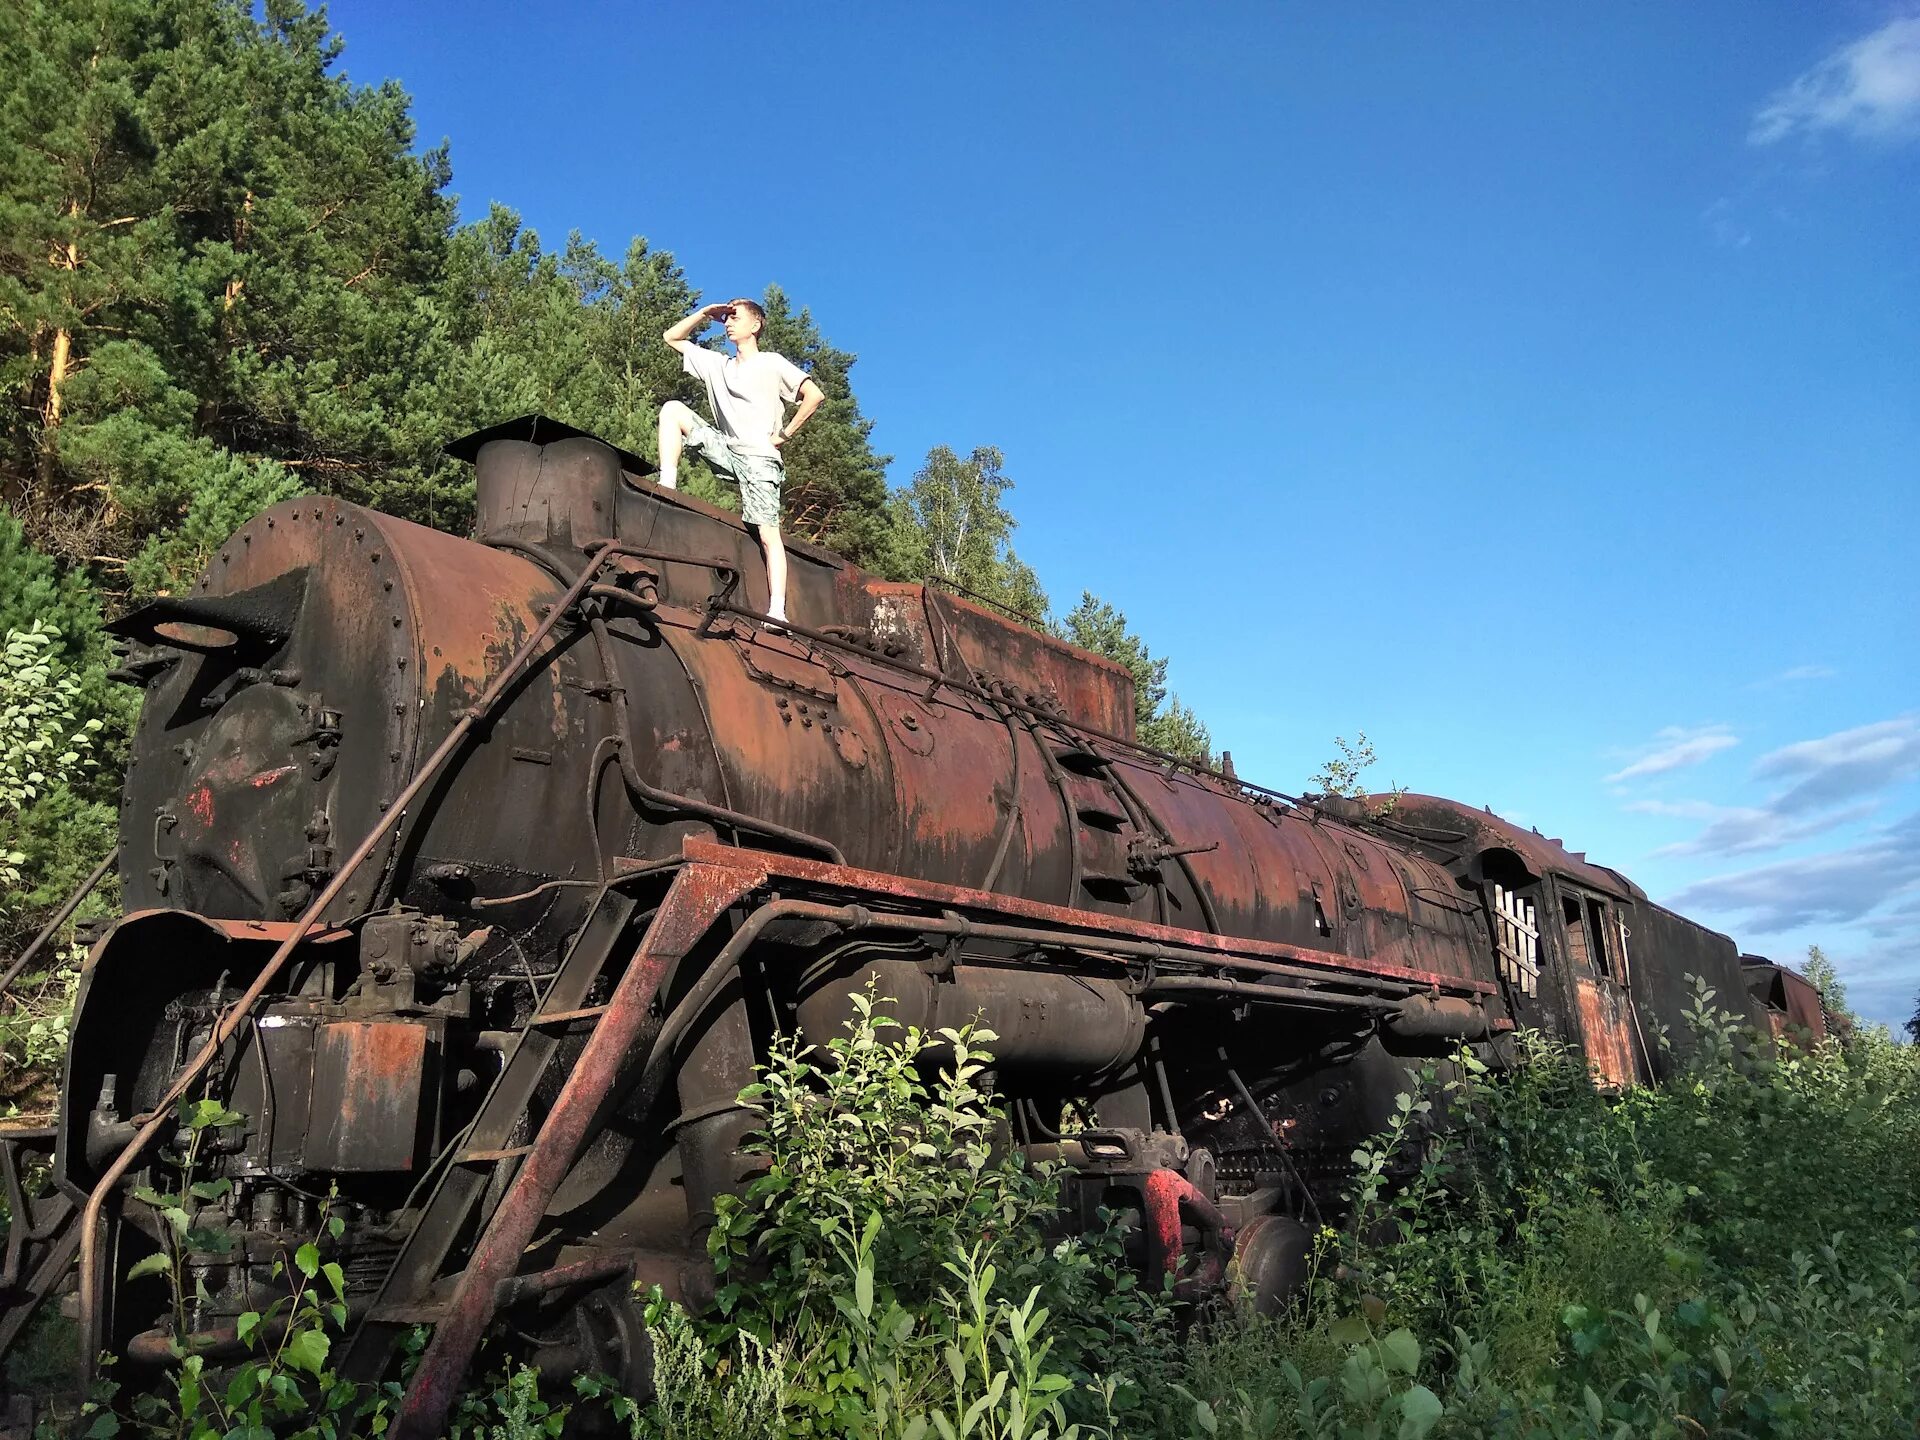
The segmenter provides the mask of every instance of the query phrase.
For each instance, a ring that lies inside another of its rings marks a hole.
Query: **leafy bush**
[[[1358,1152],[1350,1217],[1309,1313],[1281,1323],[1225,1316],[1197,1340],[1181,1388],[1194,1409],[1184,1434],[1249,1436],[1491,1436],[1509,1440],[1642,1436],[1881,1436],[1912,1433],[1920,1413],[1920,1234],[1914,1227],[1920,1180],[1920,1062],[1882,1032],[1804,1052],[1768,1053],[1700,988],[1689,1019],[1700,1040],[1692,1066],[1668,1086],[1609,1098],[1596,1093],[1577,1052],[1523,1035],[1518,1067],[1497,1077],[1463,1054],[1450,1081],[1404,1097],[1390,1130]],[[1443,1102],[1454,1124],[1430,1138],[1419,1121]],[[1389,1160],[1419,1160],[1407,1185],[1389,1189]]]
[[[1402,1099],[1387,1131],[1359,1150],[1343,1228],[1324,1232],[1311,1302],[1276,1320],[1220,1307],[1177,1330],[1172,1306],[1127,1276],[1115,1232],[1063,1239],[1050,1233],[1059,1180],[996,1143],[1002,1120],[985,1085],[989,1033],[902,1028],[867,993],[846,1033],[820,1050],[784,1043],[747,1097],[761,1109],[764,1170],[744,1197],[723,1202],[710,1247],[722,1274],[721,1313],[698,1318],[656,1299],[649,1312],[658,1393],[645,1407],[592,1376],[574,1377],[569,1399],[524,1367],[504,1371],[469,1394],[451,1433],[480,1440],[557,1437],[582,1402],[602,1406],[640,1438],[715,1433],[737,1440],[846,1435],[888,1440],[1225,1436],[1235,1440],[1623,1440],[1627,1437],[1877,1437],[1912,1433],[1920,1414],[1920,1057],[1881,1032],[1774,1055],[1751,1042],[1703,989],[1694,1000],[1695,1060],[1669,1086],[1609,1098],[1594,1091],[1577,1052],[1523,1035],[1516,1067],[1495,1075],[1467,1055]],[[184,1355],[167,1395],[134,1399],[129,1420],[144,1435],[376,1433],[392,1396],[343,1388],[324,1367],[340,1314],[325,1238],[286,1258],[293,1296],[247,1328],[254,1357],[219,1377]],[[153,1194],[174,1238],[156,1272],[203,1243],[194,1211],[211,1193],[185,1177],[177,1195]],[[192,1138],[232,1119],[202,1102],[184,1115]]]
[[[764,1116],[755,1146],[766,1167],[742,1198],[722,1197],[709,1248],[722,1281],[717,1316],[704,1326],[702,1360],[726,1381],[681,1381],[692,1367],[673,1361],[663,1368],[653,1420],[663,1433],[688,1433],[751,1407],[763,1434],[884,1436],[1070,1436],[1138,1400],[1138,1386],[1118,1377],[1117,1361],[1171,1367],[1174,1348],[1168,1307],[1139,1289],[1120,1262],[1118,1234],[1052,1238],[1059,1177],[996,1141],[1005,1124],[984,1084],[992,1032],[969,1028],[929,1034],[899,1024],[870,991],[857,997],[847,1033],[819,1049],[790,1041],[778,1045],[762,1081],[743,1093]],[[677,1309],[655,1306],[656,1353],[684,1358],[693,1329]],[[782,1359],[789,1368],[779,1395],[761,1376]],[[740,1405],[742,1385],[756,1386],[756,1406]]]
[[[347,1325],[343,1267],[324,1258],[322,1244],[338,1239],[345,1225],[323,1205],[320,1237],[273,1261],[272,1276],[287,1278],[289,1293],[263,1310],[241,1313],[234,1328],[251,1357],[228,1370],[215,1372],[203,1357],[173,1341],[175,1365],[164,1384],[122,1399],[119,1384],[109,1378],[86,1406],[88,1440],[109,1440],[127,1426],[136,1434],[180,1440],[236,1434],[258,1440],[284,1434],[335,1440],[384,1431],[392,1393],[347,1382],[327,1368],[333,1337]],[[135,1188],[133,1194],[161,1218],[162,1248],[130,1268],[128,1279],[164,1274],[172,1289],[176,1337],[187,1331],[186,1263],[192,1254],[224,1254],[233,1244],[228,1232],[199,1225],[199,1210],[230,1191],[230,1181],[195,1179],[197,1156],[218,1130],[245,1120],[214,1100],[181,1101],[180,1118],[185,1144],[178,1189]]]
[[[65,833],[101,818],[76,801],[74,789],[91,767],[105,723],[98,715],[89,715],[82,675],[64,658],[61,635],[45,622],[35,618],[23,629],[9,630],[0,644],[0,937],[18,934],[39,917],[36,890]],[[50,945],[39,972],[22,975],[0,1003],[0,1113],[49,1106],[51,1078],[63,1057],[79,956],[76,946]],[[11,958],[9,950],[0,950],[0,966]]]

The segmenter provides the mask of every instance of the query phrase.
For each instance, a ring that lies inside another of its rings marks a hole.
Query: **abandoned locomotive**
[[[1307,1214],[1336,1207],[1345,1156],[1385,1120],[1411,1061],[1473,1043],[1496,1065],[1515,1025],[1539,1027],[1584,1048],[1602,1085],[1644,1081],[1669,1063],[1653,1027],[1677,1028],[1686,974],[1745,997],[1733,943],[1656,905],[1622,876],[1483,812],[1435,798],[1297,801],[1134,743],[1131,680],[1125,669],[935,589],[877,580],[829,553],[794,544],[789,627],[764,626],[761,553],[732,515],[649,484],[647,463],[559,423],[529,416],[451,447],[477,466],[478,529],[471,542],[320,496],[283,502],[242,526],[189,594],[163,598],[117,623],[145,701],[126,780],[119,859],[127,911],[96,944],[84,973],[58,1126],[7,1143],[51,1150],[59,1188],[10,1238],[0,1348],[80,1256],[78,1304],[88,1354],[231,1353],[236,1316],[263,1307],[282,1247],[310,1238],[330,1187],[350,1316],[346,1373],[379,1377],[412,1326],[433,1328],[401,1424],[431,1435],[483,1332],[504,1314],[559,1362],[642,1376],[645,1338],[628,1297],[639,1280],[698,1304],[711,1282],[703,1244],[716,1196],[742,1182],[752,1113],[737,1100],[776,1031],[832,1032],[869,976],[910,1022],[986,1023],[1017,1143],[1067,1161],[1071,1198],[1133,1214],[1137,1263],[1199,1289],[1232,1282],[1275,1304],[1303,1262]],[[243,1118],[215,1133],[198,1157],[226,1186],[199,1221],[230,1233],[227,1253],[195,1256],[185,1336],[159,1278],[126,1278],[157,1245],[157,1220],[129,1194],[169,1159],[176,1099],[212,1095]],[[1066,1097],[1088,1099],[1087,1129],[1062,1123]]]

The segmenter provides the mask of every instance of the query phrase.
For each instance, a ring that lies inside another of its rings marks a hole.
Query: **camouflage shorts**
[[[740,489],[742,500],[742,518],[749,524],[778,526],[781,515],[781,489],[784,478],[784,465],[779,457],[744,453],[736,447],[732,439],[703,421],[688,434],[687,443],[701,454],[716,471],[735,480]]]

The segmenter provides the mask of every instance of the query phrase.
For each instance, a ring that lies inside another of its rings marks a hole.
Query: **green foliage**
[[[68,562],[98,567],[136,588],[176,582],[193,559],[191,540],[170,556],[146,554],[148,536],[189,516],[205,531],[263,493],[302,481],[359,497],[418,462],[441,439],[431,391],[440,329],[422,293],[441,268],[451,214],[444,152],[415,155],[407,97],[395,86],[355,87],[331,73],[340,50],[322,14],[279,0],[258,13],[231,0],[27,0],[0,22],[6,73],[20,76],[0,110],[0,381],[20,398],[0,436],[0,483],[39,544]]]
[[[895,497],[893,566],[901,578],[952,582],[961,592],[1030,619],[1044,622],[1050,604],[1036,574],[1015,554],[1010,540],[1017,524],[1004,501],[1014,482],[1003,473],[1004,455],[994,447],[979,447],[963,460],[945,445],[932,449],[908,486]]]
[[[1512,1068],[1495,1073],[1469,1050],[1426,1069],[1380,1136],[1358,1149],[1343,1227],[1325,1233],[1310,1304],[1278,1320],[1218,1310],[1176,1340],[1170,1308],[1126,1279],[1116,1236],[1049,1237],[1053,1181],[998,1148],[984,1031],[926,1034],[895,1024],[868,992],[844,1035],[819,1051],[786,1044],[746,1097],[761,1110],[764,1171],[744,1200],[723,1202],[710,1246],[724,1278],[720,1315],[699,1319],[656,1301],[649,1314],[659,1395],[644,1408],[591,1375],[573,1379],[575,1397],[602,1406],[636,1436],[1078,1437],[1310,1437],[1314,1440],[1595,1440],[1831,1436],[1852,1440],[1911,1433],[1920,1415],[1920,1240],[1911,1203],[1920,1190],[1920,1056],[1882,1035],[1770,1055],[1696,984],[1690,1065],[1668,1086],[1610,1098],[1595,1092],[1579,1054],[1523,1033]],[[217,1383],[194,1357],[183,1357],[165,1391],[132,1401],[134,1429],[179,1437],[242,1427],[257,1435],[378,1429],[384,1397],[340,1387],[325,1369],[339,1294],[322,1240],[287,1259],[294,1297],[247,1328],[260,1353]],[[453,1434],[495,1440],[557,1437],[573,1410],[520,1367],[482,1384],[457,1415]],[[156,1274],[205,1241],[194,1221],[205,1184],[141,1197],[160,1209],[170,1241]],[[184,1110],[189,1156],[233,1116],[203,1101]]]
[[[83,722],[76,717],[81,701],[81,681],[56,658],[61,637],[41,620],[33,620],[25,630],[7,631],[0,653],[0,824],[12,819],[55,785],[60,777],[78,770],[104,724],[97,717]],[[22,854],[0,850],[0,876],[10,889],[18,882]]]
[[[646,457],[656,454],[658,406],[670,398],[693,399],[676,355],[660,342],[660,333],[692,307],[695,298],[673,256],[636,237],[618,265],[575,232],[560,252],[549,251],[511,208],[495,203],[486,217],[454,233],[435,297],[446,324],[448,363],[439,383],[449,436],[529,413],[546,413]],[[465,471],[447,465],[431,493],[434,524],[456,529],[471,512]]]
[[[1376,799],[1370,795],[1361,778],[1364,772],[1376,763],[1377,758],[1373,746],[1364,731],[1359,731],[1351,744],[1342,737],[1336,736],[1334,744],[1339,754],[1328,759],[1306,782],[1307,793],[1363,801],[1374,800],[1373,812],[1377,817],[1391,814],[1404,792],[1404,787],[1394,787]]]
[[[263,1310],[241,1313],[234,1328],[251,1356],[230,1369],[217,1371],[174,1341],[175,1362],[162,1384],[124,1397],[118,1383],[109,1379],[82,1409],[89,1440],[108,1440],[122,1432],[178,1440],[239,1434],[261,1440],[280,1435],[329,1440],[384,1432],[396,1387],[365,1387],[343,1379],[328,1367],[334,1337],[347,1326],[346,1281],[342,1265],[326,1258],[326,1250],[344,1231],[330,1198],[321,1207],[319,1237],[272,1261],[271,1276],[287,1284],[288,1293]],[[195,1179],[199,1155],[221,1129],[243,1123],[245,1118],[212,1100],[182,1100],[178,1114],[184,1141],[178,1189],[135,1188],[132,1195],[158,1217],[162,1247],[128,1269],[129,1280],[152,1274],[167,1277],[173,1297],[175,1335],[187,1332],[186,1262],[192,1254],[226,1254],[233,1242],[229,1232],[199,1224],[203,1207],[229,1193],[231,1181]]]
[[[785,1043],[746,1097],[764,1116],[757,1146],[767,1165],[742,1199],[723,1197],[709,1247],[722,1281],[716,1315],[698,1329],[677,1309],[655,1306],[655,1353],[668,1357],[650,1422],[663,1435],[731,1431],[795,1435],[1065,1437],[1129,1402],[1117,1365],[1172,1364],[1168,1311],[1122,1271],[1117,1234],[1050,1239],[1057,1176],[1029,1169],[996,1139],[1004,1120],[983,1087],[992,1035],[966,1028],[929,1035],[897,1023],[870,992],[859,996],[847,1032],[821,1049]]]
[[[1818,991],[1823,1006],[1830,1018],[1854,1023],[1855,1019],[1849,1006],[1845,988],[1834,966],[1820,946],[1813,945],[1808,948],[1807,956],[1802,969],[1803,977]]]
[[[1920,1356],[1920,1240],[1912,1205],[1920,1189],[1920,1068],[1912,1051],[1881,1036],[1771,1056],[1697,985],[1691,1021],[1702,1032],[1690,1067],[1669,1086],[1609,1099],[1594,1091],[1581,1056],[1526,1035],[1514,1070],[1496,1076],[1468,1054],[1427,1071],[1422,1094],[1403,1097],[1388,1131],[1357,1153],[1349,1223],[1331,1243],[1340,1264],[1323,1267],[1313,1311],[1285,1322],[1231,1321],[1211,1328],[1188,1353],[1193,1435],[1522,1437],[1875,1436],[1911,1433],[1920,1410],[1913,1379]],[[1424,1121],[1444,1110],[1453,1124],[1435,1135]]]
[[[1308,779],[1307,786],[1311,792],[1349,798],[1363,798],[1366,792],[1360,781],[1361,774],[1376,762],[1377,757],[1365,731],[1356,733],[1356,740],[1351,744],[1342,737],[1337,737],[1334,742],[1339,754],[1329,759]]]
[[[62,636],[37,618],[22,629],[9,630],[0,646],[0,935],[18,945],[40,924],[50,899],[47,882],[64,880],[82,858],[73,852],[77,843],[103,839],[111,817],[105,806],[82,799],[107,723],[96,714],[82,719],[88,700],[82,673],[63,658]],[[42,952],[44,959],[37,973],[22,974],[0,1004],[0,1106],[7,1114],[49,1106],[52,1081],[63,1055],[77,972],[78,948],[55,941]]]

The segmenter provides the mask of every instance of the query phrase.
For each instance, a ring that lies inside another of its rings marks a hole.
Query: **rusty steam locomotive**
[[[478,535],[464,540],[324,497],[289,500],[248,521],[191,589],[126,616],[124,677],[146,691],[124,793],[119,863],[127,912],[96,943],[84,973],[58,1125],[6,1139],[15,1220],[1,1281],[0,1347],[78,1262],[83,1345],[151,1363],[177,1342],[213,1356],[238,1352],[233,1322],[273,1292],[273,1258],[312,1235],[330,1187],[350,1315],[346,1372],[378,1378],[412,1326],[432,1328],[400,1425],[430,1435],[483,1334],[499,1317],[547,1346],[547,1361],[642,1375],[646,1341],[629,1299],[636,1279],[698,1303],[711,1283],[703,1244],[716,1196],[741,1182],[751,1114],[736,1099],[776,1031],[833,1032],[869,975],[911,1022],[990,1026],[1014,1142],[1068,1162],[1071,1199],[1132,1214],[1139,1265],[1277,1300],[1302,1261],[1311,1208],[1336,1206],[1345,1156],[1384,1120],[1413,1060],[1471,1042],[1497,1064],[1507,1031],[1533,1025],[1584,1047],[1601,1084],[1630,1085],[1669,1063],[1652,1027],[1676,1027],[1685,974],[1745,996],[1735,946],[1556,843],[1449,800],[1405,795],[1392,808],[1285,797],[1136,743],[1126,670],[934,588],[880,581],[831,554],[795,543],[790,629],[763,627],[760,551],[732,515],[651,485],[647,463],[565,425],[530,416],[451,447],[477,467]],[[229,1253],[198,1255],[183,1336],[160,1278],[128,1278],[159,1234],[131,1187],[167,1171],[176,1100],[212,1094],[244,1118],[203,1143],[200,1159],[230,1185],[200,1220],[232,1236]],[[25,1151],[51,1154],[57,1188],[34,1203],[16,1185]],[[1092,1097],[1087,1129],[1063,1123],[1067,1097]]]

